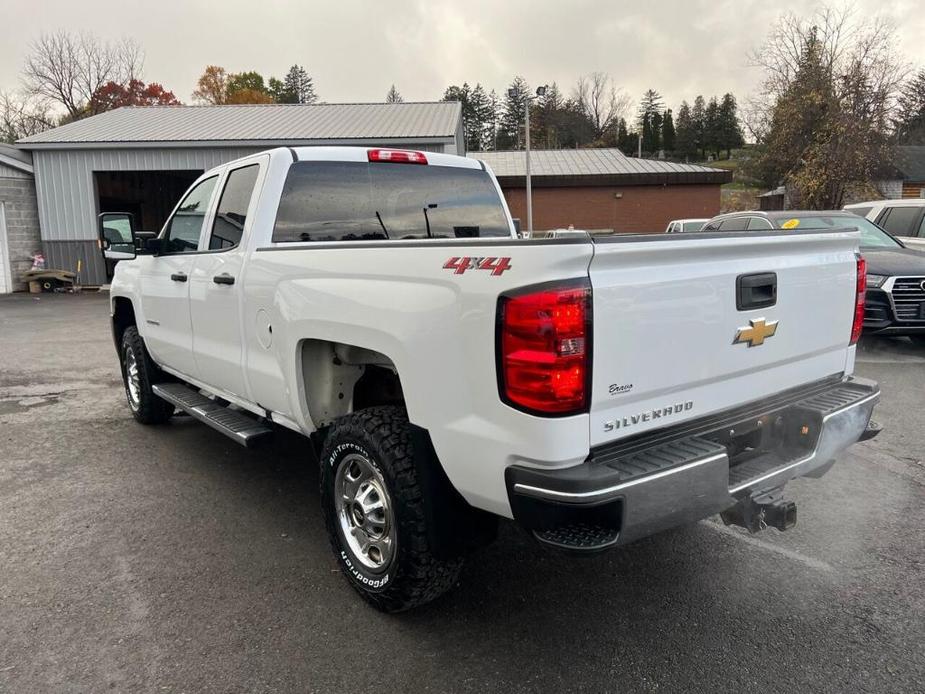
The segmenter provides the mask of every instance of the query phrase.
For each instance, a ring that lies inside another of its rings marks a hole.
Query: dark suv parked
[[[703,231],[748,231],[775,229],[796,231],[835,228],[859,228],[861,252],[867,262],[867,287],[864,329],[865,334],[908,336],[925,347],[925,253],[909,248],[868,219],[846,211],[752,211],[726,214],[713,218],[703,226]]]

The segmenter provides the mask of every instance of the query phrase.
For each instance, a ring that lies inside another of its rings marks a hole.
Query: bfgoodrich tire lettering
[[[343,417],[332,426],[321,453],[321,496],[326,525],[334,553],[349,583],[373,606],[386,612],[398,612],[429,602],[446,592],[456,583],[462,564],[462,558],[442,560],[436,558],[429,543],[422,494],[413,460],[408,419],[401,407],[376,407]],[[359,488],[344,486],[343,479],[361,480]],[[366,477],[358,472],[368,464]],[[345,470],[345,465],[354,467],[353,473]],[[382,542],[391,533],[391,543]],[[382,551],[374,552],[376,541]]]

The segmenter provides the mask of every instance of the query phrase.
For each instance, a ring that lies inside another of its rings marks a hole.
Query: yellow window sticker
[[[781,224],[781,228],[786,229],[793,229],[798,227],[800,223],[800,219],[793,218],[788,220]]]

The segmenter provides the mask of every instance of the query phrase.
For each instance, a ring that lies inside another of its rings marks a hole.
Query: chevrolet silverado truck
[[[342,147],[277,148],[209,170],[185,194],[156,238],[138,237],[134,259],[121,252],[111,287],[111,320],[129,408],[139,423],[164,425],[175,413],[192,416],[248,447],[284,428],[306,435],[306,458],[320,461],[320,502],[336,560],[351,585],[379,610],[398,611],[432,600],[455,585],[464,557],[493,539],[499,518],[513,519],[543,545],[580,553],[597,552],[716,514],[752,531],[793,526],[797,507],[782,495],[788,480],[821,476],[847,446],[876,432],[868,423],[880,391],[875,383],[854,377],[855,344],[862,328],[866,274],[855,229],[519,239],[497,180],[481,161],[438,153]],[[100,229],[133,226],[129,215],[103,214]]]

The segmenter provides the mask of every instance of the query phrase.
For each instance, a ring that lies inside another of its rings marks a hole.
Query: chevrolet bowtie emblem
[[[779,321],[766,322],[764,318],[750,320],[750,326],[738,328],[733,344],[743,343],[747,343],[749,347],[759,346],[763,344],[766,339],[775,335]]]

